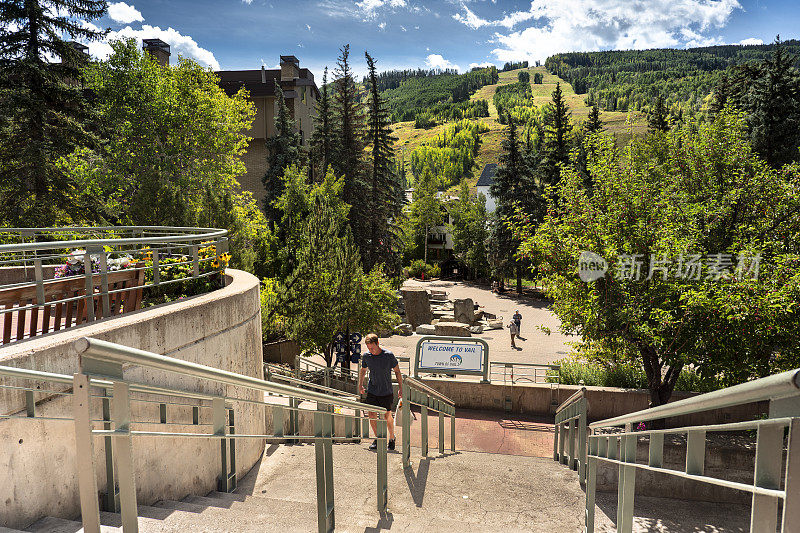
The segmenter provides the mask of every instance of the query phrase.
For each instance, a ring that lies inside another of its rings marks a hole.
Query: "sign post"
[[[414,371],[414,377],[418,379],[420,372],[433,373],[479,375],[483,377],[482,382],[489,382],[489,347],[485,340],[476,338],[463,337],[423,336],[417,343],[415,352]]]

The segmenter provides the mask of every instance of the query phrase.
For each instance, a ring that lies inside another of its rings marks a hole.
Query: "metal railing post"
[[[553,447],[553,458],[555,461],[559,461],[559,442],[560,420],[560,414],[556,414],[555,417],[554,424]]]
[[[322,404],[324,437],[323,442],[324,457],[325,479],[326,488],[325,492],[326,500],[325,502],[326,506],[327,526],[330,531],[335,531],[335,513],[334,490],[333,461],[332,453],[333,421],[333,406]]]
[[[451,451],[455,453],[456,447],[456,423],[455,410],[454,408],[451,417]]]
[[[440,410],[438,414],[439,420],[439,452],[442,456],[445,452],[445,444],[444,415]],[[439,404],[438,408],[441,409],[441,407]]]
[[[652,433],[650,435],[649,450],[648,465],[652,467],[663,467],[664,434],[662,433]]]
[[[107,255],[105,251],[103,250],[98,253],[99,260],[100,276],[101,285],[100,292],[100,296],[103,318],[108,318],[111,314],[109,293],[108,276]]]
[[[581,484],[585,484],[586,480],[587,450],[587,402],[584,397],[579,404],[580,415],[578,421],[578,445],[579,477]]]
[[[597,468],[597,460],[596,455],[598,455],[599,449],[600,439],[593,439],[589,438],[589,450],[587,467],[586,492],[585,525],[584,533],[593,533],[594,529],[595,508]]]
[[[407,383],[403,388],[402,393],[402,461],[403,467],[408,467],[410,463],[411,431],[411,410],[410,387]]]
[[[324,432],[324,428],[323,413],[318,409],[314,414],[314,436],[316,477],[317,497],[318,533],[326,533],[330,530],[327,523],[327,504],[325,471]]]
[[[85,273],[85,288],[86,292],[85,301],[85,309],[87,321],[90,322],[95,320],[94,293],[93,275],[92,270],[90,251],[88,248],[83,258]],[[77,317],[77,321],[81,319],[81,317]]]
[[[116,479],[114,465],[112,437],[107,435],[104,439],[106,472],[106,492],[103,499],[104,504],[103,507],[105,511],[114,513],[119,512],[119,497],[116,484]],[[103,397],[102,402],[103,429],[108,430],[112,430],[111,417],[111,403],[108,397],[109,393],[109,389],[103,388],[102,393]]]
[[[781,470],[783,459],[783,445],[784,427],[777,425],[760,425],[757,430],[757,439],[755,457],[754,486],[771,489],[780,489],[781,479]],[[775,533],[778,523],[777,515],[779,498],[760,494],[752,494],[750,533]]]
[[[226,436],[226,415],[225,402],[224,398],[214,398],[212,401],[212,427],[215,435],[222,436]],[[221,492],[229,492],[229,473],[227,447],[225,438],[219,438],[220,444],[220,456],[221,472],[218,481],[218,490]]]
[[[422,405],[421,408],[421,454],[424,458],[428,456],[428,409],[427,405]],[[427,395],[426,398],[426,403],[427,404]]]
[[[75,373],[73,377],[73,413],[75,432],[77,465],[82,525],[86,533],[100,533],[99,503],[97,497],[97,484],[93,462],[94,456],[90,402],[90,388],[88,376],[81,373]]]
[[[558,431],[559,435],[558,440],[558,459],[561,464],[566,464],[565,453],[565,440],[566,432],[563,421],[558,424]]]
[[[112,417],[115,427],[115,434],[113,438],[113,445],[115,449],[115,459],[119,481],[119,495],[122,526],[125,533],[136,533],[138,529],[138,516],[136,496],[135,473],[133,461],[132,438],[130,432],[131,419],[129,385],[121,381],[114,381],[114,392],[112,406]]]
[[[635,477],[635,467],[622,464],[620,464],[618,478],[618,498],[617,521],[617,529],[618,533],[631,533],[633,520]],[[636,454],[637,438],[635,435],[626,435],[618,438],[620,441],[620,460],[626,463],[634,463]],[[632,424],[625,425],[625,432],[628,433],[632,431]]]
[[[377,508],[379,512],[385,511],[388,503],[388,491],[387,438],[387,422],[381,412],[378,416],[376,427],[378,444],[377,455]]]
[[[272,405],[273,423],[273,436],[280,438],[284,437],[284,410],[281,406],[277,405]]]
[[[577,470],[575,455],[575,419],[571,418],[568,423],[568,467],[573,470]]]
[[[785,480],[785,497],[783,505],[783,514],[781,528],[782,533],[797,533],[800,529],[800,418],[792,418],[789,428]]]

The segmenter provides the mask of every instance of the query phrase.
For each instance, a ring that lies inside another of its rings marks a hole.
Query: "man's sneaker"
[[[377,450],[378,446],[378,442],[377,439],[373,441],[373,443],[369,446],[369,450]]]
[[[395,450],[395,439],[391,439],[388,443],[388,450]]]

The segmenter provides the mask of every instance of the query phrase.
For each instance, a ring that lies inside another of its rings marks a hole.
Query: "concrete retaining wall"
[[[294,340],[282,340],[263,345],[263,351],[264,361],[279,364],[286,364],[294,367],[296,356],[300,354],[300,347]]]
[[[258,279],[244,272],[228,269],[227,287],[217,291],[19,342],[0,349],[0,364],[71,375],[78,370],[78,358],[71,343],[80,337],[89,336],[255,377],[263,377],[259,288]],[[0,526],[23,528],[43,515],[75,519],[80,513],[77,480],[73,425],[71,421],[15,420],[0,420],[0,447],[3,451],[0,469]],[[148,505],[160,499],[180,499],[189,494],[204,494],[215,488],[220,469],[219,440],[137,437],[133,443],[138,502]],[[126,366],[124,378],[138,382],[256,400],[263,397],[254,391],[213,385],[206,381],[186,378],[155,370]],[[135,429],[182,432],[210,431],[209,426],[191,426],[191,406],[168,406],[168,427],[159,423],[158,403],[132,402],[132,415]],[[237,433],[253,434],[264,433],[264,407],[235,402]],[[41,393],[37,395],[37,416],[72,417],[72,397]],[[237,472],[241,476],[257,462],[263,451],[263,441],[244,438],[236,443]],[[24,412],[24,393],[0,388],[0,412],[6,414]],[[95,440],[94,456],[100,492],[105,492],[104,439]],[[200,424],[210,424],[211,415],[209,407],[200,410]],[[148,396],[150,400],[198,404],[192,401]],[[69,391],[52,384],[35,383],[31,386]],[[4,384],[23,385],[19,380],[3,378]],[[99,415],[99,399],[92,413]]]
[[[474,381],[427,378],[421,381],[454,400],[457,408],[496,410],[505,410],[506,400],[510,399],[512,413],[550,415],[554,414],[555,408],[578,390],[580,386],[562,385],[556,388],[548,384],[525,384],[512,386],[495,383],[482,383]],[[649,408],[649,392],[645,390],[598,387],[586,387],[589,407],[588,416],[590,420],[601,420]],[[753,419],[767,412],[767,401],[682,417],[667,419],[667,427],[677,427],[685,425],[726,423]],[[693,396],[693,393],[675,392],[670,401],[674,401]]]

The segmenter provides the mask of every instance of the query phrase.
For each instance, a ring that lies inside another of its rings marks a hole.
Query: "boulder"
[[[406,323],[402,323],[395,327],[394,331],[398,334],[404,336],[409,336],[413,334],[413,328],[410,324]]]
[[[502,329],[503,327],[503,320],[501,319],[487,319],[486,321],[486,325],[485,329]]]
[[[420,324],[416,329],[416,333],[420,335],[436,335],[436,327],[431,324]]]
[[[429,324],[432,318],[430,302],[427,291],[423,288],[408,287],[401,289],[405,310],[406,322],[410,324],[413,328],[417,328],[421,324]]]
[[[477,326],[472,326],[469,328],[472,334],[479,334],[483,333],[483,326],[479,325],[475,325]]]
[[[454,300],[454,313],[455,321],[463,324],[472,325],[475,320],[474,309],[474,304],[472,298],[466,298],[464,299],[458,299]]]
[[[435,325],[435,334],[438,336],[472,337],[468,326],[464,324],[456,322],[440,322]]]

